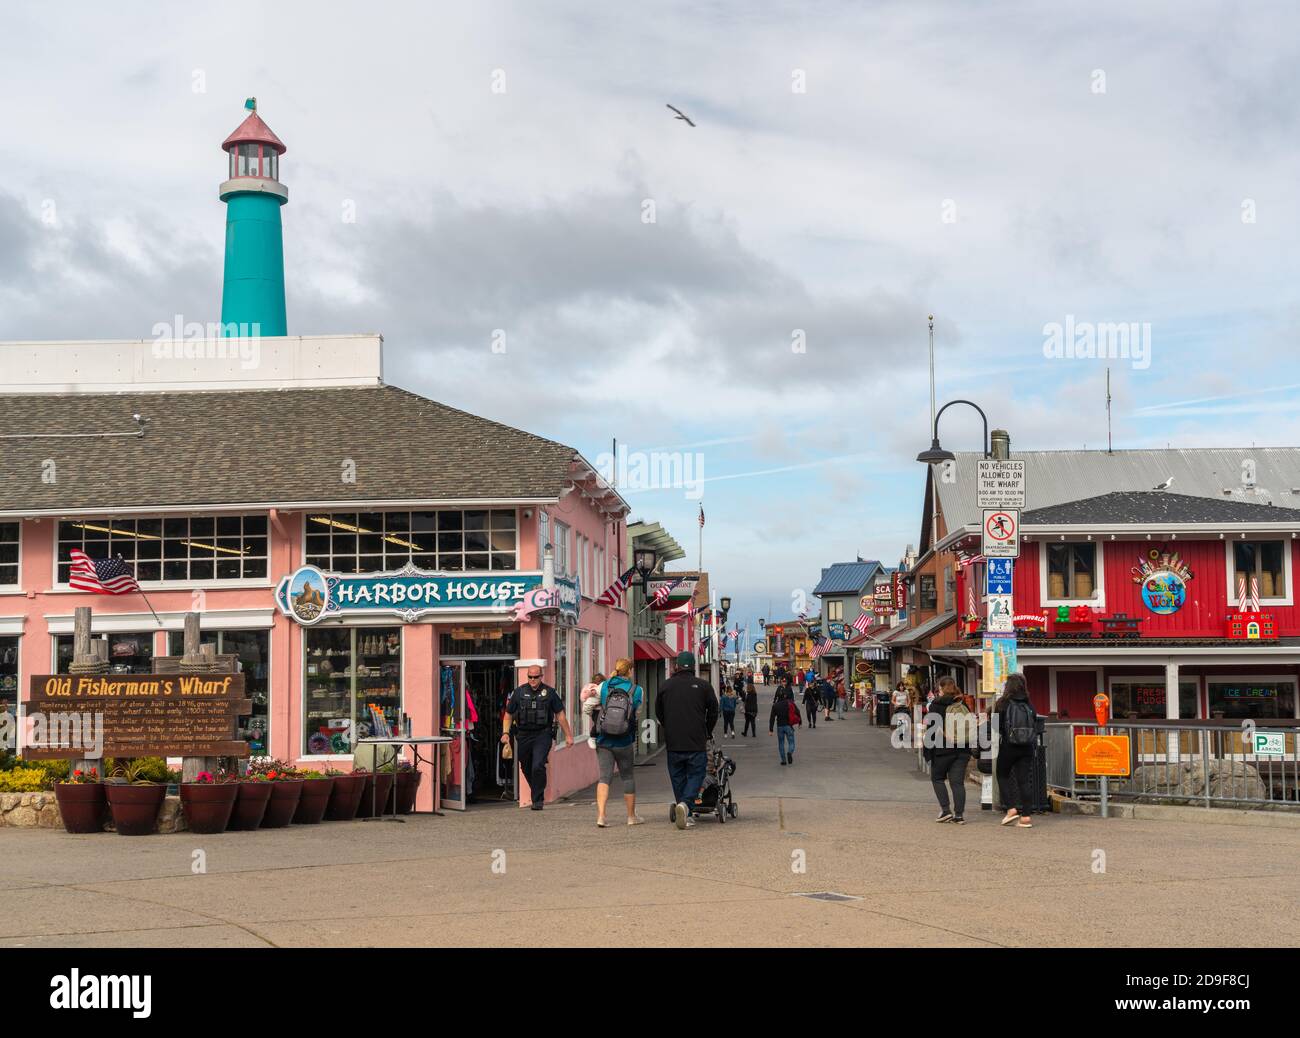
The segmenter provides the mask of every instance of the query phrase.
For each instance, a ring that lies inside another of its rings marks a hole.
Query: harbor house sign
[[[454,612],[508,613],[532,591],[543,586],[541,572],[507,573],[485,575],[434,573],[409,565],[398,571],[347,575],[325,573],[313,566],[304,566],[282,579],[276,590],[276,601],[283,614],[305,625],[352,615],[395,614],[407,623],[429,613]],[[563,606],[576,604],[577,595],[566,586],[575,583],[557,578],[557,590]]]

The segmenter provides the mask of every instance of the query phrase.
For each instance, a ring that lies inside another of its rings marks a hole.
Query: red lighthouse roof
[[[226,138],[222,145],[223,150],[228,151],[234,145],[241,143],[260,143],[271,146],[280,154],[286,153],[286,147],[255,111],[250,113],[240,126]]]

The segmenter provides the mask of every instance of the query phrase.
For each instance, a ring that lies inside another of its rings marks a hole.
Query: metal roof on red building
[[[239,127],[226,138],[222,145],[222,149],[228,151],[232,145],[240,143],[257,143],[268,144],[276,149],[280,155],[286,152],[286,147],[255,111],[251,112]]]

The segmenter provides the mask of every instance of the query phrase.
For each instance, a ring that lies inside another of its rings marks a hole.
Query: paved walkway
[[[763,714],[760,738],[726,742],[739,767],[734,781],[741,817],[722,826],[708,819],[684,834],[667,823],[668,784],[661,761],[639,770],[647,825],[597,830],[589,800],[557,805],[539,813],[496,807],[399,824],[357,822],[205,837],[186,834],[139,839],[0,829],[0,946],[417,945],[922,945],[1293,945],[1300,898],[1300,831],[1242,826],[1051,816],[1028,831],[1000,828],[989,812],[968,809],[968,826],[937,825],[929,784],[861,713],[799,734],[795,766],[781,767]],[[794,895],[824,890],[861,899],[828,903]],[[205,852],[206,874],[192,873],[195,851]]]

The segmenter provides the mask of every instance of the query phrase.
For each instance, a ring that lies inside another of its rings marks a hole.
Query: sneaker
[[[679,828],[687,829],[696,827],[696,823],[695,819],[688,817],[686,820],[685,825]]]
[[[780,762],[781,766],[786,766],[787,762],[783,757]]]
[[[690,821],[687,805],[682,802],[678,802],[674,808],[674,823],[679,830],[687,828]]]
[[[627,819],[627,825],[630,826],[639,825],[643,824],[643,819],[639,815],[635,815]]]
[[[788,756],[787,760],[789,764],[793,764],[793,753],[791,752]]]
[[[596,826],[603,828],[608,827],[608,823],[602,818],[598,818],[596,822]]]
[[[531,810],[535,811],[539,811],[543,810],[543,805],[539,803],[531,803]]]
[[[953,823],[958,825],[962,825],[966,824],[964,818],[957,816],[952,819]]]
[[[594,748],[596,747],[596,740],[594,737],[590,737],[586,740],[589,747]]]
[[[946,811],[934,820],[938,823],[943,823],[953,821],[954,817],[951,812]]]

